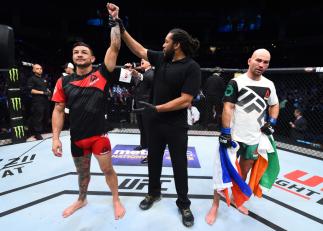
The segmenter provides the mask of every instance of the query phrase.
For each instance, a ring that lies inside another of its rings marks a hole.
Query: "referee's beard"
[[[175,54],[175,50],[173,49],[171,50],[169,50],[165,51],[164,56],[164,61],[167,62],[172,62],[173,59]]]

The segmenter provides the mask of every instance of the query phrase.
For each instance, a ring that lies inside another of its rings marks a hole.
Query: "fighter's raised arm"
[[[138,42],[125,30],[123,26],[122,21],[119,17],[119,8],[117,5],[110,3],[108,3],[107,6],[110,15],[117,21],[120,26],[121,36],[123,40],[126,44],[127,46],[137,57],[142,58],[148,61],[147,53],[147,49],[144,47]]]
[[[121,40],[119,24],[115,22],[115,17],[114,17],[117,13],[117,12],[114,6],[110,6],[114,4],[108,3],[107,4],[107,9],[110,13],[110,9],[114,9],[113,14],[110,15],[109,20],[109,25],[111,26],[110,39],[111,39],[109,48],[107,49],[104,60],[104,63],[107,69],[111,72],[113,71],[116,65],[117,58],[120,48],[121,44]]]

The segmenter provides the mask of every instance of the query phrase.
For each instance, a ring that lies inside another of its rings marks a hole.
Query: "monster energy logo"
[[[15,133],[15,137],[19,139],[23,137],[25,135],[24,132],[24,127],[22,126],[15,126],[17,127],[13,127]]]
[[[16,98],[11,98],[12,107],[14,110],[15,111],[19,111],[21,108],[21,98],[19,97],[14,97]]]
[[[14,82],[18,81],[19,77],[18,73],[18,69],[17,68],[13,68],[9,70],[9,77],[11,82]]]

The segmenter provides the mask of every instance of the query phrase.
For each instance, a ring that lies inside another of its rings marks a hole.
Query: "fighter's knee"
[[[105,168],[101,168],[102,171],[105,176],[110,176],[115,174],[114,170],[112,169],[114,168],[107,167]]]

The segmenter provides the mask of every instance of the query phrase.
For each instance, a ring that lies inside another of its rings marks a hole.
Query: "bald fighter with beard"
[[[241,170],[242,178],[246,181],[249,172],[258,156],[256,152],[261,134],[271,135],[274,131],[273,127],[276,123],[279,112],[279,104],[274,83],[262,75],[268,69],[271,57],[269,51],[265,49],[256,49],[248,60],[248,68],[247,72],[231,80],[228,84],[223,98],[224,106],[222,114],[222,125],[221,134],[219,137],[219,142],[227,147],[231,147],[231,140],[238,141],[240,149],[237,152],[240,158],[239,163]],[[211,208],[206,216],[206,222],[211,225],[215,222],[218,211],[220,195],[215,188],[213,202]],[[248,209],[241,205],[238,209],[243,214],[248,214]]]

